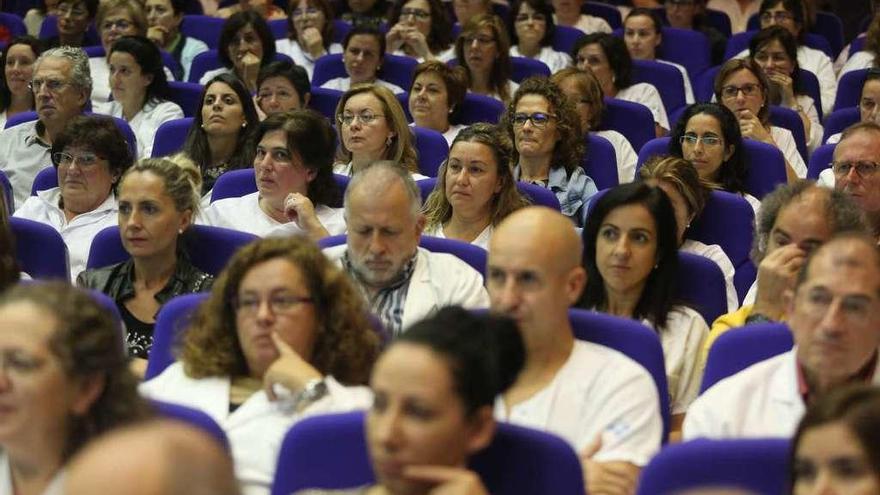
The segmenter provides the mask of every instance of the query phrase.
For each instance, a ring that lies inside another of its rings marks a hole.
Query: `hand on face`
[[[743,138],[748,138],[767,143],[772,143],[772,139],[769,132],[757,117],[757,116],[747,109],[742,109],[737,112],[737,116],[739,121],[741,133]]]
[[[315,27],[307,27],[302,32],[300,36],[301,38],[301,43],[306,50],[311,54],[323,52],[324,48],[322,35],[319,29]]]
[[[166,38],[168,34],[168,30],[164,27],[159,25],[155,25],[148,28],[146,35],[146,37],[152,41],[160,47],[165,46],[166,42]]]
[[[408,479],[419,482],[434,483],[433,487],[428,494],[433,495],[488,495],[488,492],[477,474],[467,469],[447,466],[412,465],[405,468],[404,475]]]
[[[795,280],[807,257],[807,253],[796,244],[789,244],[778,248],[766,255],[759,265],[757,279],[757,293],[753,312],[762,314],[772,319],[777,319],[782,317],[785,309],[785,305],[782,296],[785,291],[793,289]]]
[[[263,378],[264,389],[270,400],[274,401],[278,399],[274,385],[278,384],[294,393],[301,391],[309,381],[316,378],[321,379],[322,375],[310,364],[306,361],[281,338],[276,332],[272,332],[271,337],[278,351],[279,356],[266,371]]]

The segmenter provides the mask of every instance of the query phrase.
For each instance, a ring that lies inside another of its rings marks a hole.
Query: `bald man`
[[[581,454],[588,493],[593,494],[632,494],[639,470],[660,447],[662,425],[656,386],[646,370],[626,356],[603,346],[575,339],[567,311],[578,299],[585,285],[586,274],[581,265],[581,243],[568,218],[548,208],[530,207],[514,212],[497,227],[490,242],[487,283],[492,311],[512,317],[519,325],[527,350],[526,364],[516,383],[496,403],[495,418],[561,435]],[[528,237],[523,232],[541,232]]]
[[[100,493],[106,495],[236,495],[240,493],[234,477],[232,462],[228,454],[217,440],[196,428],[177,421],[167,420],[157,420],[117,430],[93,442],[70,462],[65,481],[65,494],[70,495],[90,495]]]

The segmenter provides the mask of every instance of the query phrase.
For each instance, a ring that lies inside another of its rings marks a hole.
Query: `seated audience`
[[[786,29],[778,26],[772,26],[757,33],[750,42],[749,56],[762,68],[770,86],[769,98],[771,103],[797,112],[802,121],[809,150],[813,150],[821,144],[823,130],[815,102],[806,92],[801,84],[796,53],[796,41]]]
[[[446,62],[455,57],[453,42],[452,25],[447,13],[447,8],[441,0],[401,0],[393,3],[391,7],[388,24],[389,28],[386,35],[386,49],[390,54],[407,56],[417,59],[420,63],[431,60]]]
[[[64,46],[77,47],[92,46],[97,44],[101,41],[88,32],[99,7],[99,0],[62,0],[57,3],[56,14],[57,35],[45,40],[44,47],[49,48],[56,48]]]
[[[553,13],[553,20],[557,25],[576,28],[587,34],[598,32],[611,33],[612,31],[611,27],[605,19],[583,13],[582,8],[584,0],[552,0]]]
[[[748,19],[759,12],[760,0],[709,0],[707,4],[707,8],[724,12],[729,18],[731,22],[732,32],[735,34],[743,32],[747,30]]]
[[[177,355],[179,360],[153,379],[141,385],[141,392],[148,397],[202,410],[222,426],[229,440],[237,478],[244,492],[250,494],[269,494],[281,443],[288,429],[304,416],[366,408],[370,402],[370,394],[365,388],[343,386],[365,384],[378,349],[378,338],[372,329],[356,288],[321,253],[312,241],[299,237],[259,240],[241,249],[233,256],[215,284],[208,300],[199,307],[189,328],[183,333]]]
[[[678,250],[705,257],[715,262],[723,273],[726,285],[728,311],[736,311],[739,307],[739,300],[733,281],[735,270],[729,258],[718,244],[707,245],[695,239],[686,238],[692,222],[700,217],[713,188],[712,184],[701,178],[692,164],[682,158],[671,156],[663,156],[650,159],[639,169],[639,178],[652,186],[658,187],[666,193],[674,210],[677,229]]]
[[[30,196],[33,181],[39,171],[51,164],[50,149],[54,140],[72,118],[83,112],[89,100],[92,82],[89,75],[88,58],[80,48],[62,47],[45,51],[34,63],[33,79],[28,83],[34,95],[37,120],[23,123],[0,133],[0,169],[8,177],[13,189],[16,208],[20,207]]]
[[[387,23],[387,15],[389,8],[389,2],[385,0],[346,0],[341,3],[342,9],[340,19],[351,24],[356,28],[365,27],[373,29],[379,29],[383,24]]]
[[[786,163],[786,174],[789,181],[806,177],[806,165],[798,150],[795,139],[788,129],[772,125],[770,119],[769,82],[759,65],[750,59],[732,59],[725,63],[720,69],[715,79],[714,90],[716,100],[733,112],[739,122],[740,132],[743,138],[748,138],[777,147],[782,153]]]
[[[500,18],[489,14],[483,14],[468,19],[464,24],[461,32],[455,42],[455,53],[458,64],[466,70],[469,83],[468,91],[498,99],[505,103],[509,101],[519,84],[511,80],[510,44],[508,36]]]
[[[276,52],[274,38],[265,20],[256,12],[252,10],[245,10],[229,17],[223,26],[218,43],[218,54],[223,67],[208,71],[200,78],[199,83],[206,86],[219,74],[231,74],[241,80],[249,92],[253,94],[257,89],[257,80],[259,69],[274,60]]]
[[[393,162],[378,162],[353,176],[345,193],[345,216],[348,227],[347,244],[325,249],[326,255],[339,263],[357,285],[374,314],[381,320],[386,331],[395,336],[403,332],[415,322],[435,312],[443,306],[461,305],[467,308],[486,307],[488,302],[482,275],[463,261],[450,254],[431,252],[418,246],[426,220],[421,213],[421,197],[418,188],[408,173]]]
[[[494,229],[508,214],[531,203],[519,192],[509,166],[512,149],[502,130],[491,124],[479,123],[463,129],[453,143],[448,158],[440,168],[436,187],[427,199],[424,207],[426,219],[424,235],[461,240],[487,249]]]
[[[126,171],[120,182],[118,198],[118,225],[123,246],[131,258],[126,261],[105,267],[86,270],[77,277],[77,285],[102,292],[115,301],[126,328],[126,346],[142,377],[152,344],[156,315],[166,301],[179,295],[210,290],[214,278],[193,266],[181,244],[199,206],[199,178],[197,169],[180,166],[166,159],[142,159]]]
[[[875,238],[880,236],[880,178],[877,174],[878,162],[880,155],[880,125],[874,122],[864,122],[852,126],[843,132],[841,139],[835,148],[830,169],[835,189],[849,195],[862,211]],[[822,175],[827,177],[828,172],[824,170]]]
[[[248,0],[238,0],[237,2],[218,9],[215,15],[222,18],[228,18],[235,14],[248,10],[253,11],[258,14],[267,21],[284,19],[288,18],[283,9],[274,4],[272,0],[258,0],[254,1]]]
[[[126,120],[134,133],[138,144],[138,157],[147,158],[151,156],[156,132],[163,122],[185,117],[182,109],[175,103],[169,100],[171,93],[166,77],[159,49],[144,36],[125,36],[114,42],[107,59],[109,64],[109,79],[113,100],[104,104],[94,103],[93,107],[94,111]]]
[[[23,17],[23,21],[27,30],[27,34],[34,37],[38,36],[45,18],[50,15],[59,17],[58,6],[60,2],[57,0],[38,0],[37,2],[33,2]]]
[[[678,431],[690,404],[698,395],[702,378],[702,370],[698,365],[699,352],[708,333],[708,326],[699,313],[686,306],[675,303],[675,280],[678,267],[678,246],[676,218],[671,202],[661,188],[637,183],[619,186],[602,195],[597,201],[583,230],[583,263],[588,279],[579,304],[585,308],[639,321],[657,331],[663,347],[673,424],[672,431]]]
[[[463,129],[464,125],[455,123],[460,112],[467,90],[467,75],[462,67],[451,67],[439,61],[434,60],[420,63],[414,71],[413,84],[409,94],[408,101],[409,111],[412,116],[414,125],[442,133],[450,146],[458,133]]]
[[[659,62],[675,67],[681,74],[686,103],[691,104],[695,102],[689,74],[684,66],[660,58],[660,45],[662,41],[662,22],[657,12],[651,9],[639,7],[632,10],[627,16],[624,23],[624,41],[632,60],[646,60]]]
[[[89,58],[90,73],[93,81],[91,97],[92,103],[107,103],[111,97],[111,73],[109,65],[109,58],[114,42],[123,36],[145,36],[147,27],[146,20],[141,3],[135,0],[104,0],[99,7],[95,22],[101,37],[101,44],[104,50],[104,55]]]
[[[452,9],[456,26],[461,27],[470,19],[480,15],[494,15],[492,4],[492,0],[452,0]]]
[[[684,424],[684,438],[792,437],[806,408],[830,392],[850,383],[864,383],[880,385],[880,367],[877,362],[880,345],[880,259],[875,240],[862,234],[844,234],[833,238],[818,248],[802,267],[793,288],[784,292],[789,310],[787,321],[796,345],[792,350],[753,365],[717,383],[702,394],[691,406]]]
[[[666,21],[670,27],[696,31],[705,35],[710,43],[712,65],[719,65],[723,62],[727,41],[727,37],[709,23],[707,19],[706,0],[666,0],[664,4]]]
[[[571,58],[568,54],[557,51],[553,48],[553,39],[555,31],[552,6],[546,0],[517,0],[512,8],[510,28],[511,38],[510,56],[531,58],[544,63],[554,73],[571,65]]]
[[[202,195],[208,198],[218,176],[229,170],[245,168],[252,166],[253,160],[254,137],[259,121],[254,103],[247,89],[239,79],[230,74],[221,74],[208,82],[201,96],[199,109],[195,115],[184,144],[183,153],[200,167],[202,179]]]
[[[357,84],[372,84],[384,87],[395,93],[405,93],[403,89],[396,85],[379,78],[378,73],[383,63],[386,49],[384,35],[377,29],[364,27],[351,29],[343,41],[343,53],[342,57],[347,77],[338,77],[325,82],[319,87],[345,92]]]
[[[569,218],[579,227],[584,223],[589,199],[597,192],[596,185],[580,166],[584,152],[584,143],[580,126],[580,120],[569,100],[558,87],[546,78],[533,77],[524,81],[515,94],[501,119],[514,146],[511,162],[515,179],[544,187],[554,193],[559,201],[562,213]]]
[[[253,164],[258,191],[241,197],[222,199],[212,203],[205,211],[201,221],[207,224],[247,232],[260,236],[283,235],[306,235],[314,240],[344,233],[346,228],[343,216],[341,196],[332,174],[333,151],[335,146],[335,134],[325,117],[309,109],[272,115],[259,125],[256,151]]]
[[[615,150],[619,184],[633,181],[638,157],[631,144],[624,135],[617,131],[609,129],[599,130],[605,110],[605,104],[603,92],[599,82],[591,70],[586,70],[576,67],[568,67],[553,74],[550,79],[571,100],[580,119],[582,133],[592,133],[609,141]]]
[[[794,435],[790,467],[792,495],[808,495],[814,493],[854,494],[859,493],[880,493],[880,467],[877,462],[880,454],[880,392],[877,388],[863,385],[844,388],[819,399],[808,407]]]
[[[72,459],[63,483],[66,495],[92,495],[96,493],[108,493],[109,487],[115,487],[114,493],[124,493],[128,495],[239,495],[240,491],[234,477],[232,461],[228,452],[219,442],[197,427],[180,421],[162,419],[119,429],[93,442]]]
[[[526,347],[526,364],[513,386],[495,400],[495,419],[554,433],[565,439],[581,456],[587,492],[592,494],[633,493],[640,469],[659,449],[663,429],[657,389],[645,368],[618,352],[601,345],[575,339],[568,313],[569,307],[576,303],[586,282],[586,274],[581,265],[581,242],[565,216],[546,208],[528,207],[513,213],[501,223],[493,235],[490,245],[487,272],[487,284],[492,311],[513,318],[518,325]],[[524,236],[523,232],[539,232],[541,236]]]
[[[836,234],[846,232],[868,232],[858,206],[844,194],[822,187],[818,187],[811,181],[801,180],[794,183],[780,186],[765,197],[756,218],[754,239],[750,257],[757,270],[757,278],[744,298],[739,310],[720,316],[712,325],[701,359],[704,363],[709,350],[718,336],[731,329],[753,323],[786,320],[787,304],[783,294],[793,289],[799,270],[814,250]]]
[[[0,55],[0,66],[3,70],[0,74],[0,133],[4,127],[9,117],[35,109],[34,94],[28,86],[33,77],[35,61],[42,51],[42,45],[40,41],[30,36],[14,37]]]
[[[26,273],[22,272],[16,255],[16,243],[10,222],[10,213],[7,206],[7,200],[4,192],[0,189],[0,293],[22,280],[31,278]]]
[[[866,32],[864,34],[862,49],[854,53],[851,50],[851,44],[846,46],[838,58],[835,64],[838,80],[848,72],[856,70],[873,68],[877,66],[875,63],[877,53],[880,52],[880,17],[875,14],[871,20]],[[872,1],[872,5],[877,6]]]
[[[344,94],[337,105],[335,118],[339,134],[339,148],[333,169],[334,173],[352,176],[376,160],[389,160],[412,173],[417,179],[426,177],[419,173],[417,155],[403,109],[396,97],[387,89],[377,85],[362,84],[356,86]]]
[[[52,143],[51,154],[53,164],[56,170],[58,187],[40,191],[30,198],[15,212],[14,216],[47,224],[58,231],[67,246],[69,258],[70,277],[73,282],[85,268],[93,237],[103,229],[117,224],[118,205],[115,192],[119,179],[133,162],[133,156],[123,135],[111,118],[100,116],[79,116],[72,119]]]
[[[748,168],[743,145],[740,125],[736,117],[728,108],[715,103],[699,103],[687,107],[671,133],[668,151],[671,155],[684,158],[693,164],[702,179],[711,182],[713,187],[740,195],[749,202],[756,214],[760,207],[760,200],[745,191]]]
[[[871,70],[866,73],[860,96],[859,105],[860,122],[874,122],[880,124],[880,70]],[[840,132],[830,135],[825,144],[836,144],[840,141],[842,133]],[[828,175],[820,174],[819,182],[828,185],[833,184],[833,175]]]
[[[632,61],[623,40],[607,33],[595,33],[580,38],[575,44],[572,50],[572,58],[575,66],[593,73],[599,81],[605,97],[616,98],[644,105],[651,111],[655,122],[655,132],[658,137],[667,133],[670,128],[666,110],[659,93],[653,85],[646,83],[632,83],[631,77],[632,69]]]
[[[315,61],[321,56],[332,53],[341,53],[343,50],[341,44],[333,42],[334,36],[333,20],[334,16],[333,8],[329,0],[290,0],[289,37],[275,41],[277,52],[289,56],[297,66],[303,67],[307,74],[307,80],[312,78]]]
[[[4,413],[0,422],[0,492],[7,494],[65,494],[62,487],[66,463],[94,439],[116,428],[140,421],[152,415],[149,406],[137,395],[136,378],[127,370],[127,360],[120,342],[118,322],[87,293],[60,282],[19,285],[3,293],[0,299],[0,351],[3,355]]]
[[[183,35],[179,29],[185,13],[186,4],[185,0],[146,0],[144,5],[147,27],[146,37],[155,43],[158,47],[172,56],[179,66],[172,69],[174,79],[181,81],[188,81],[192,62],[198,54],[208,51],[209,47],[201,40]]]
[[[302,67],[288,61],[275,61],[268,64],[260,70],[258,78],[256,100],[257,108],[262,114],[261,119],[274,114],[296,110],[307,107],[311,97],[311,88],[308,75]]]

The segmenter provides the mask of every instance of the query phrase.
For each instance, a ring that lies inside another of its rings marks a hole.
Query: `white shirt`
[[[442,133],[447,142],[449,147],[451,148],[453,141],[460,131],[467,126],[459,124],[454,124],[449,127],[446,131]]]
[[[151,157],[156,132],[161,124],[168,121],[183,118],[184,114],[182,109],[176,103],[169,101],[149,100],[142,108],[128,123],[136,137],[138,149],[138,158],[147,158]],[[105,103],[95,103],[93,111],[115,117],[123,118],[123,107],[117,100]]]
[[[7,112],[5,109],[0,115],[0,133],[4,130],[7,119]]]
[[[89,60],[90,73],[92,81],[92,89],[91,98],[93,105],[99,103],[105,103],[110,101],[111,91],[109,79],[110,77],[110,71],[107,57],[90,57]],[[166,66],[164,69],[167,81],[174,81],[174,76]]]
[[[721,11],[727,14],[731,22],[732,31],[734,34],[746,31],[749,18],[753,15],[758,13],[761,1],[757,0],[753,0],[747,5],[745,10],[741,9],[740,4],[738,0],[708,0],[707,8]]]
[[[790,351],[755,364],[742,371],[720,381],[702,394],[692,405],[688,412],[683,427],[684,440],[701,437],[716,438],[791,437],[805,411],[803,400],[799,392],[796,365],[796,347]],[[880,365],[874,371],[872,383],[880,386]]]
[[[604,138],[611,143],[615,151],[617,166],[619,183],[622,184],[633,182],[635,175],[636,165],[638,160],[638,156],[630,142],[617,130],[608,130],[592,131],[593,134]]]
[[[339,78],[335,78],[325,82],[320,86],[321,88],[335,90],[345,92],[349,90],[351,86],[351,77],[341,77]],[[373,83],[386,88],[397,94],[406,92],[401,88],[392,83],[377,78]]]
[[[285,39],[276,40],[276,52],[287,55],[293,60],[295,64],[305,69],[310,80],[312,79],[316,58],[314,58],[300,46],[296,39],[285,38]],[[328,49],[324,51],[321,55],[342,53],[344,48],[338,43],[331,43]]]
[[[480,247],[488,251],[489,242],[494,231],[494,227],[490,224],[485,228],[481,232],[475,239],[470,242],[470,244]],[[442,225],[438,224],[433,228],[428,227],[427,226],[422,235],[440,238],[446,238]]]
[[[333,166],[333,173],[335,174],[349,176],[349,177],[353,176],[352,166],[351,161],[347,163],[335,163]],[[431,178],[421,174],[417,172],[411,172],[410,175],[414,181],[418,181],[423,180]]]
[[[520,85],[512,80],[508,80],[508,92],[511,99]],[[497,94],[493,94],[489,95],[485,95],[496,99],[505,103],[507,103]],[[468,92],[473,92],[469,87]]]
[[[662,346],[672,414],[684,414],[699,393],[703,375],[703,370],[699,363],[699,356],[709,332],[708,326],[700,314],[690,308],[683,306],[676,306],[667,314],[666,328],[658,331]],[[642,324],[654,328],[652,323],[643,319]]]
[[[518,45],[514,45],[509,50],[510,56],[522,57],[534,59],[542,62],[550,68],[551,74],[556,72],[564,68],[571,66],[572,62],[571,58],[568,54],[554,50],[551,46],[543,46],[536,56],[530,57],[522,54],[519,50]]]
[[[207,225],[231,229],[253,234],[262,237],[302,235],[306,233],[294,222],[281,223],[267,215],[259,206],[259,192],[254,192],[241,197],[225,198],[214,202],[204,210],[197,222]],[[333,208],[320,204],[315,206],[315,215],[330,235],[338,235],[347,232],[342,208]]]
[[[643,367],[618,351],[593,343],[575,340],[571,355],[546,387],[508,410],[502,397],[495,398],[495,419],[518,425],[550,432],[564,438],[579,454],[601,434],[602,447],[592,459],[600,462],[626,461],[643,467],[659,449],[663,429],[657,389],[651,377]]]
[[[760,210],[761,204],[761,200],[752,195],[748,193],[741,193],[741,196],[749,203],[752,208],[756,219]]]
[[[735,270],[729,258],[720,246],[716,244],[711,245],[707,245],[697,240],[691,239],[685,239],[679,249],[682,251],[704,257],[716,263],[723,273],[726,287],[726,291],[728,312],[736,311],[739,307],[739,301],[733,281]]]
[[[612,29],[606,20],[602,18],[585,14],[581,14],[577,22],[572,27],[576,28],[587,34],[598,32],[608,33],[612,33]],[[554,22],[556,25],[560,25],[556,14],[553,14]]]
[[[838,81],[845,73],[856,70],[872,68],[874,65],[875,53],[864,50],[854,53],[841,68],[838,75]]]
[[[683,80],[683,85],[685,96],[685,102],[692,105],[695,101],[691,83],[687,69],[682,65],[669,61],[660,59],[656,59],[655,62],[666,64],[675,67],[681,73]]]
[[[433,55],[433,59],[440,61],[445,63],[455,58],[456,58],[455,49],[454,45],[446,49],[442,50],[438,53]],[[398,49],[390,53],[397,56],[409,57],[413,59],[420,63],[426,62],[424,57],[413,57],[409,55],[401,49]]]
[[[443,307],[457,305],[467,308],[485,308],[490,306],[482,275],[469,265],[452,254],[431,252],[418,247],[415,267],[409,282],[402,318],[403,331],[413,324],[431,315]],[[341,265],[341,260],[347,248],[345,244],[324,249],[324,255]]]
[[[269,495],[281,444],[286,433],[299,420],[309,416],[368,408],[372,401],[372,393],[365,387],[345,387],[330,377],[325,378],[328,392],[325,396],[298,413],[292,410],[290,399],[271,402],[263,390],[256,392],[233,412],[229,413],[229,405],[231,382],[228,377],[192,378],[186,375],[180,362],[176,362],[163,371],[160,375],[140,385],[139,390],[147,398],[178,404],[199,410],[207,414],[221,426],[228,437],[236,475],[245,495]]]
[[[842,136],[842,132],[839,132],[832,135],[827,139],[825,144],[838,144]]]
[[[830,167],[821,171],[817,180],[817,184],[823,186],[833,189],[835,188],[836,180],[832,169]]]
[[[189,81],[189,76],[193,60],[198,55],[209,50],[209,47],[202,41],[198,39],[190,37],[186,37],[184,40],[184,45],[181,51],[180,60],[179,62],[183,70],[183,81]]]
[[[782,152],[785,159],[793,169],[798,178],[805,178],[807,173],[807,168],[800,153],[799,152],[794,138],[791,132],[787,129],[775,126],[771,126],[770,131],[771,136],[775,143],[778,149]]]
[[[614,98],[641,104],[647,107],[652,113],[655,123],[661,127],[668,130],[670,129],[666,110],[658,91],[654,86],[648,83],[635,83],[628,87],[620,90]]]
[[[75,281],[80,272],[85,270],[92,241],[95,235],[106,227],[118,225],[118,207],[116,199],[112,192],[98,207],[91,211],[77,215],[68,222],[63,211],[58,207],[61,191],[59,187],[46,190],[38,191],[36,196],[32,196],[15,212],[13,216],[39,222],[50,226],[59,232],[68,249],[70,273],[71,281]]]
[[[198,82],[203,86],[207,85],[208,81],[217,76],[221,74],[230,74],[235,75],[233,70],[225,67],[221,67],[216,69],[210,70],[205,72]]]
[[[795,97],[798,105],[802,107],[810,122],[811,126],[810,132],[807,138],[807,146],[810,153],[823,143],[821,142],[824,130],[819,117],[814,100],[810,96],[803,94]]]
[[[33,182],[40,170],[53,165],[50,156],[50,147],[37,134],[36,126],[38,121],[34,120],[20,124],[0,132],[0,168],[7,176],[13,188],[14,199],[16,207],[20,207],[30,196]]]
[[[5,450],[0,450],[0,495],[12,495],[15,493],[13,483],[10,463],[8,454]],[[65,493],[64,488],[65,470],[61,469],[52,479],[47,487],[42,493],[42,495],[62,495]]]

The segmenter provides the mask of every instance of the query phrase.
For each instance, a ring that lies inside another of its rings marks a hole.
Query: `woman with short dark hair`
[[[554,73],[571,65],[571,58],[567,53],[556,51],[552,46],[555,29],[552,6],[545,0],[518,0],[513,6],[510,26],[511,40],[510,56],[521,57],[531,58],[543,62]]]
[[[258,13],[252,10],[246,10],[234,14],[226,20],[221,31],[218,47],[218,54],[223,67],[206,72],[198,82],[204,86],[218,74],[233,74],[242,81],[251,93],[255,92],[257,88],[257,79],[260,68],[266,65],[274,59],[276,51],[275,42],[267,23]]]
[[[390,28],[386,35],[386,48],[389,53],[414,58],[421,63],[430,60],[448,61],[455,57],[453,42],[452,25],[445,6],[441,0],[399,0],[391,6],[388,24]]]
[[[160,48],[171,55],[179,66],[173,69],[173,74],[176,80],[183,81],[188,81],[192,62],[198,54],[208,51],[209,47],[201,40],[183,35],[180,31],[180,26],[183,20],[187,0],[145,0],[144,8],[148,26],[146,36]]]
[[[325,54],[342,53],[342,46],[334,41],[334,30],[333,25],[334,13],[333,8],[329,0],[289,0],[289,37],[275,41],[277,52],[291,57],[295,64],[305,69],[310,80],[314,70],[315,61]]]

